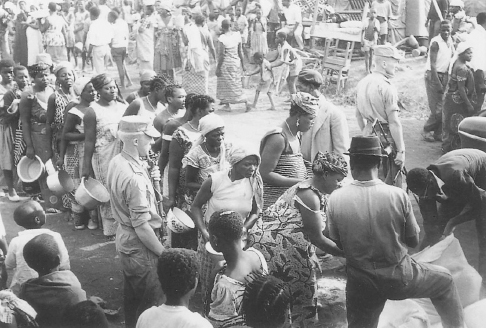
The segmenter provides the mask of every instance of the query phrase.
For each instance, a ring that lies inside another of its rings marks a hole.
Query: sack
[[[429,328],[430,325],[427,314],[424,309],[413,300],[407,299],[408,300],[394,301],[388,300],[379,318],[378,328]]]

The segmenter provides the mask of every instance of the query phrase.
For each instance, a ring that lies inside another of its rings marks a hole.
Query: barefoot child
[[[271,106],[268,110],[275,110],[274,102],[272,96],[275,89],[274,76],[272,71],[272,67],[270,63],[264,56],[261,52],[256,52],[253,56],[255,63],[259,66],[252,72],[248,73],[248,76],[254,75],[260,73],[260,82],[257,88],[255,96],[253,105],[249,108],[250,110],[256,107],[259,96],[261,92],[266,92],[269,98]]]
[[[210,309],[208,317],[212,320],[213,325],[217,327],[221,325],[226,321],[236,317],[241,313],[241,303],[247,282],[252,274],[260,273],[267,274],[268,270],[267,264],[262,254],[257,250],[251,247],[246,250],[242,249],[244,231],[243,220],[239,214],[233,211],[223,210],[212,214],[208,227],[211,245],[215,251],[222,252],[226,263],[223,266],[216,274],[211,294],[211,300]]]
[[[368,17],[365,19],[362,30],[362,35],[361,39],[362,49],[365,55],[366,74],[371,73],[371,69],[373,60],[373,47],[377,44],[378,36],[380,29],[380,23],[376,17],[376,11],[373,7],[369,12]]]
[[[21,284],[30,279],[38,277],[38,273],[28,266],[23,255],[23,247],[33,238],[41,234],[48,234],[53,236],[59,247],[60,253],[60,269],[65,270],[70,270],[70,264],[68,252],[60,234],[42,227],[46,221],[46,215],[41,205],[38,202],[30,200],[22,204],[14,210],[14,221],[26,230],[19,232],[17,237],[15,237],[11,240],[5,262],[7,269],[14,270],[13,277],[9,288],[16,294],[19,293]]]

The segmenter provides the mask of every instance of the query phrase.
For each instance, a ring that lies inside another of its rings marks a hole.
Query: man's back
[[[368,181],[355,181],[350,185],[337,190],[332,193],[329,200],[328,215],[330,238],[341,241],[347,260],[351,259],[349,264],[358,267],[368,266],[374,263],[384,267],[397,265],[408,252],[404,242],[404,238],[414,236],[419,233],[419,227],[414,216],[411,204],[407,195],[402,189],[387,185],[378,179]]]

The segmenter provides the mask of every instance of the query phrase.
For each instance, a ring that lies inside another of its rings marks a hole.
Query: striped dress
[[[273,172],[289,178],[297,178],[302,180],[306,179],[308,175],[304,159],[301,153],[293,153],[286,135],[282,132],[282,128],[276,128],[266,133],[261,142],[260,149],[260,153],[261,153],[269,136],[275,134],[280,134],[284,137],[285,143],[285,147]],[[288,188],[283,186],[275,186],[265,182],[264,181],[263,186],[264,203],[263,210],[274,204],[277,200]]]
[[[217,80],[216,98],[220,100],[223,103],[236,103],[243,102],[243,95],[241,77],[242,77],[241,66],[241,61],[238,54],[238,49],[241,42],[241,36],[239,32],[229,31],[219,37],[220,47],[224,47],[224,58],[221,67],[221,73]]]

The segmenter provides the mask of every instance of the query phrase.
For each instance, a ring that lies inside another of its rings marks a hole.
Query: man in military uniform
[[[123,142],[123,151],[111,160],[108,170],[108,180],[113,214],[119,225],[116,235],[116,247],[120,257],[124,279],[124,303],[126,327],[130,328],[135,327],[138,317],[143,311],[152,306],[161,304],[163,295],[157,276],[157,259],[164,249],[153,229],[161,228],[162,220],[156,211],[156,204],[154,191],[149,174],[140,157],[147,156],[154,138],[161,136],[149,120],[140,116],[126,116],[120,121],[118,135]],[[152,177],[160,174],[156,166],[151,173]]]
[[[360,128],[364,136],[369,136],[378,135],[383,146],[383,150],[389,156],[383,157],[382,166],[380,169],[380,177],[386,184],[401,186],[401,179],[396,180],[399,172],[405,161],[405,146],[403,136],[402,126],[398,114],[400,109],[398,105],[398,96],[396,88],[391,83],[389,79],[394,77],[396,67],[401,57],[398,53],[397,49],[389,45],[379,45],[374,48],[375,62],[375,68],[372,73],[368,75],[359,82],[357,86],[357,96],[356,100],[357,108],[355,114]]]

